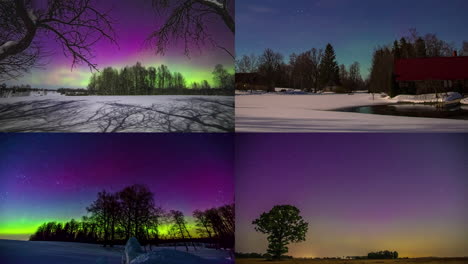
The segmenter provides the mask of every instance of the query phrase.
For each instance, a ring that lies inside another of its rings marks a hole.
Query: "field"
[[[230,96],[71,96],[47,95],[45,96],[35,96],[0,98],[0,132],[234,132],[234,98]]]
[[[386,260],[324,260],[302,259],[296,259],[277,261],[267,261],[263,259],[246,259],[238,258],[236,260],[236,264],[464,264],[468,263],[468,258],[420,258],[408,259]]]
[[[274,93],[270,94],[244,94],[236,95],[236,131],[241,132],[464,132],[468,131],[468,120],[453,120],[438,118],[429,118],[398,116],[367,114],[337,111],[336,109],[351,107],[389,104],[394,102],[375,95],[375,100],[369,93],[341,94],[289,94]]]

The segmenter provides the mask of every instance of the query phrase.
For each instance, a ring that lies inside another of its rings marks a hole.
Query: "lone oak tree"
[[[288,252],[288,247],[286,246],[290,243],[295,243],[305,241],[305,236],[308,229],[308,223],[303,220],[302,216],[300,216],[300,210],[294,206],[290,205],[276,205],[268,212],[262,213],[259,218],[254,220],[252,224],[256,225],[255,230],[268,235],[267,239],[269,243],[267,252],[272,255],[274,259],[280,259],[282,255]]]

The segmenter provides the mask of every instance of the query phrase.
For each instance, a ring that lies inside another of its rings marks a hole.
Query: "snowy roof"
[[[399,59],[395,60],[395,66],[394,70],[397,81],[435,80],[453,80],[468,79],[468,56],[460,56],[456,57],[445,57],[423,58]]]

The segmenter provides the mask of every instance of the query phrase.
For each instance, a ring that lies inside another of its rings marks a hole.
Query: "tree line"
[[[372,252],[368,253],[367,258],[370,259],[398,259],[398,252],[396,251],[390,251],[386,250],[384,251]]]
[[[206,92],[207,94],[233,90],[234,84],[234,76],[231,74],[220,64],[216,65],[213,71],[213,83],[215,88],[210,92],[212,87],[208,81],[204,80],[187,84],[186,78],[180,72],[171,72],[169,68],[165,65],[145,67],[138,61],[134,66],[127,66],[119,70],[111,67],[104,68],[101,72],[93,73],[87,86],[89,94],[100,95],[150,95],[191,93],[187,89],[191,88],[193,93],[198,94]]]
[[[144,185],[132,185],[114,193],[108,192],[104,190],[98,193],[96,200],[86,208],[88,215],[82,217],[81,221],[73,220],[63,223],[55,221],[45,223],[38,227],[35,233],[30,236],[30,241],[59,241],[93,243],[100,243],[106,246],[112,246],[116,244],[125,244],[130,237],[135,237],[143,244],[156,244],[166,241],[174,241],[187,242],[194,241],[194,237],[223,248],[234,248],[234,205],[231,204],[205,210],[197,210],[193,212],[196,229],[188,230],[186,217],[181,211],[173,210],[167,212],[160,207],[156,206],[153,193]],[[169,232],[163,235],[159,230],[164,225],[170,225]]]
[[[270,49],[266,49],[259,57],[254,54],[242,56],[236,63],[236,73],[258,73],[262,78],[261,84],[266,85],[269,91],[274,91],[274,87],[286,87],[298,89],[308,92],[317,92],[327,87],[335,87],[336,92],[352,92],[365,86],[360,73],[360,64],[356,61],[347,68],[344,64],[338,64],[333,46],[330,43],[326,45],[325,50],[313,48],[312,49],[298,54],[294,53],[289,56],[289,62],[286,63],[283,55]],[[252,80],[244,80],[247,82],[252,82]]]
[[[376,48],[373,54],[369,78],[369,91],[375,93],[384,92],[393,97],[399,94],[412,94],[416,93],[414,87],[400,87],[395,83],[394,68],[394,59],[409,58],[447,57],[453,56],[453,53],[456,49],[455,44],[447,42],[438,38],[436,34],[429,33],[421,36],[415,29],[410,29],[410,36],[403,37],[399,40],[395,40],[392,44]],[[468,41],[464,41],[460,50],[460,55],[468,55]]]

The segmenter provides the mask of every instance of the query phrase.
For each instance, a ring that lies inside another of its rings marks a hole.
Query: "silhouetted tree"
[[[340,84],[339,75],[339,69],[338,65],[336,61],[336,57],[335,52],[332,45],[329,43],[327,45],[319,67],[320,71],[320,85],[323,87],[336,85]]]
[[[72,68],[77,64],[84,63],[91,69],[97,69],[97,65],[92,62],[93,55],[93,46],[101,39],[106,39],[115,43],[113,29],[108,14],[99,10],[93,0],[83,0],[79,1],[67,0],[54,0],[46,1],[46,6],[42,9],[36,8],[32,1],[26,0],[2,0],[0,7],[0,79],[16,78],[37,64],[40,57],[44,55],[42,48],[42,37],[47,35],[48,39],[53,38],[61,45],[63,53],[72,59]]]
[[[115,238],[115,233],[117,222],[121,213],[121,206],[118,201],[116,195],[105,192],[107,191],[103,191],[98,193],[98,199],[92,203],[91,206],[87,207],[87,211],[92,214],[91,218],[95,221],[100,229],[104,232],[103,243],[104,247],[107,245],[113,246]]]
[[[142,227],[148,224],[152,217],[151,211],[154,206],[153,193],[144,185],[140,185],[136,184],[125,188],[117,194],[121,208],[121,212],[120,222],[125,232],[125,240],[127,240],[131,237],[135,237],[139,239],[143,238],[145,235],[142,231]]]
[[[367,259],[397,259],[398,257],[398,252],[394,251],[394,252],[386,250],[384,251],[372,252],[368,253]]]
[[[222,88],[229,89],[233,89],[234,87],[234,76],[227,71],[221,64],[217,64],[214,69],[212,73],[213,73],[213,78],[217,87]]]
[[[170,11],[169,16],[165,23],[157,30],[152,33],[148,38],[149,43],[155,47],[157,53],[164,54],[169,44],[177,40],[183,40],[185,49],[184,51],[186,55],[190,55],[190,50],[193,46],[198,47],[208,42],[228,53],[234,60],[234,56],[230,50],[225,47],[220,46],[208,31],[211,23],[221,23],[225,25],[227,30],[234,36],[235,29],[234,12],[234,1],[226,0],[152,0],[153,6],[159,15],[164,15],[165,12]]]
[[[268,235],[267,239],[269,243],[267,251],[268,253],[272,254],[274,259],[280,259],[282,255],[288,252],[288,247],[286,246],[290,243],[295,243],[305,241],[305,237],[308,229],[308,223],[304,221],[300,214],[300,210],[294,206],[288,205],[276,205],[268,212],[262,213],[259,218],[256,219],[251,223],[255,225],[255,230]]]
[[[205,212],[199,210],[195,210],[193,213],[193,217],[195,218],[195,224],[197,228],[198,229],[196,229],[200,236],[206,236],[211,239],[212,238],[213,228],[207,217]]]
[[[462,46],[459,53],[460,53],[460,56],[468,56],[468,41],[463,41]]]
[[[241,59],[237,60],[236,61],[236,73],[252,73],[257,71],[259,62],[257,56],[254,54],[252,54],[248,56],[247,55],[243,55]]]
[[[269,91],[274,91],[275,86],[278,79],[278,77],[281,73],[281,67],[283,63],[283,56],[279,53],[277,53],[270,49],[266,49],[260,57],[259,60],[259,73],[264,76],[267,81],[268,81],[268,85]]]
[[[426,47],[425,41],[420,37],[419,36],[415,43],[415,52],[416,57],[422,58],[420,57],[425,57],[427,56]]]
[[[183,214],[181,211],[174,210],[170,210],[170,215],[172,222],[173,223],[171,228],[174,234],[178,237],[185,241],[187,239],[191,239],[191,236],[186,226],[188,224],[187,223]],[[187,243],[185,243],[186,251],[190,250],[189,249]],[[196,250],[195,246],[192,241],[192,245],[194,249],[195,250]]]

